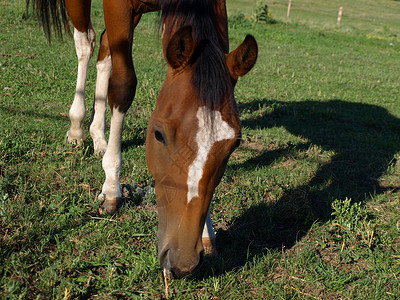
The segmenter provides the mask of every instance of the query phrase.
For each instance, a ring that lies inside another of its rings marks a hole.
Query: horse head
[[[239,144],[241,139],[241,127],[233,92],[238,77],[246,74],[255,64],[258,52],[256,40],[250,35],[232,52],[225,54],[217,44],[207,39],[195,40],[192,26],[184,26],[167,36],[163,34],[164,55],[168,64],[166,78],[156,102],[156,107],[150,119],[146,139],[146,157],[149,170],[155,180],[155,188],[159,219],[158,238],[159,260],[162,268],[175,278],[179,278],[189,274],[201,263],[204,252],[202,238],[202,234],[211,199],[215,190],[221,179],[230,155]]]

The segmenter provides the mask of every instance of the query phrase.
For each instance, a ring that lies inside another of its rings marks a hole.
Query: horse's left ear
[[[256,62],[258,54],[258,48],[257,43],[255,39],[252,35],[247,35],[245,39],[236,49],[229,53],[226,57],[226,62],[231,75],[236,81],[239,76],[243,76],[250,71]]]
[[[169,42],[166,51],[166,59],[168,63],[172,68],[177,69],[187,64],[191,58],[194,52],[195,48],[195,44],[192,35],[192,26],[185,26],[177,31],[172,37]]]

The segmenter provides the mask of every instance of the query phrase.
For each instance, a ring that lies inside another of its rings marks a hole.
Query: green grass
[[[287,17],[287,7],[290,0],[275,0],[271,1],[261,0],[262,3],[267,4],[273,16],[279,20],[301,24],[325,30],[335,30],[352,33],[356,32],[365,34],[377,38],[400,38],[400,18],[398,18],[400,7],[398,1],[390,0],[365,0],[361,1],[337,0],[326,1],[322,0],[293,0],[289,20]],[[251,16],[256,5],[260,0],[228,0],[228,10],[230,14],[241,12],[248,16]],[[343,6],[343,14],[340,26],[337,26],[338,9]]]
[[[399,95],[400,43],[398,39],[399,19],[392,16],[400,7],[399,1],[342,1],[345,11],[342,26],[351,30],[336,27],[336,1],[294,1],[291,20],[285,22],[285,0],[268,3],[272,12],[280,22],[273,25],[257,24],[237,13],[242,10],[250,17],[255,7],[254,1],[228,1],[231,49],[235,48],[248,33],[254,34],[259,44],[259,59],[254,69],[238,83],[236,90],[243,128],[243,143],[232,156],[211,208],[218,239],[219,256],[215,259],[207,259],[202,269],[191,278],[173,281],[170,288],[170,296],[176,299],[311,298],[363,298],[395,299],[400,297],[400,166],[400,106]],[[90,139],[80,148],[65,145],[65,134],[69,127],[68,110],[73,97],[77,65],[72,38],[66,36],[63,43],[54,39],[50,47],[33,17],[24,18],[24,1],[6,1],[0,3],[0,165],[0,298],[165,298],[164,285],[157,259],[157,212],[152,200],[125,207],[117,215],[105,217],[97,213],[100,204],[97,198],[104,180],[100,159],[94,156]],[[146,167],[144,141],[147,124],[166,69],[153,15],[144,16],[135,33],[133,55],[139,83],[135,100],[126,118],[123,145],[124,166],[121,175],[121,183],[144,187],[154,185]],[[88,116],[91,109],[95,80],[95,62],[93,58],[87,86]],[[102,27],[101,1],[93,1],[93,21],[98,37]],[[350,8],[357,4],[362,12],[375,12],[372,19],[354,13],[350,19]],[[330,6],[333,11],[333,19],[329,25],[324,13]],[[381,31],[386,25],[391,34],[370,35]],[[380,14],[386,7],[391,9],[387,14]]]

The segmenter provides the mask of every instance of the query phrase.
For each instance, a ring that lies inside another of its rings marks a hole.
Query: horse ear
[[[258,48],[257,43],[255,39],[252,35],[247,35],[244,41],[234,50],[227,55],[226,58],[227,65],[232,77],[236,80],[239,76],[243,76],[250,71],[256,62],[258,54]]]
[[[181,67],[187,64],[191,58],[194,52],[195,48],[195,44],[192,35],[192,26],[185,26],[180,29],[173,35],[168,44],[166,51],[166,59],[168,63],[172,68],[176,69]]]

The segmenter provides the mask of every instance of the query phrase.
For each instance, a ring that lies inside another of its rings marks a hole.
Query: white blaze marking
[[[220,112],[216,111],[210,112],[210,110],[203,106],[198,109],[197,114],[198,124],[199,128],[195,138],[198,146],[197,156],[189,167],[187,183],[188,187],[187,202],[189,203],[193,197],[199,196],[198,191],[199,183],[203,175],[203,170],[208,158],[208,155],[215,142],[217,142],[228,139],[233,139],[235,136],[235,132],[233,128],[229,126],[229,124],[223,120]],[[206,121],[206,116],[211,113],[214,115],[213,128]]]

